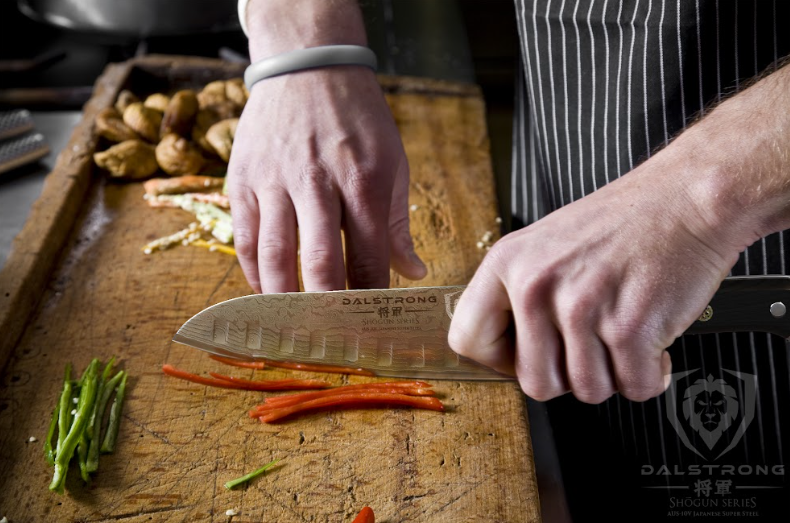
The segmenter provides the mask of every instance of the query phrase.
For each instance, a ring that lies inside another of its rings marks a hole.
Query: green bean
[[[230,490],[243,483],[245,483],[253,479],[262,474],[276,464],[280,459],[275,459],[262,467],[246,475],[236,479],[227,482],[224,485],[225,488]]]
[[[110,376],[115,359],[113,356],[105,367],[99,382],[99,385],[97,391],[97,398],[101,398],[103,394],[106,383]],[[87,435],[89,439],[93,439],[96,426],[97,409],[100,405],[98,401],[95,404],[90,420],[87,427]],[[99,417],[103,416],[103,410]]]
[[[55,430],[57,427],[59,411],[59,406],[56,406],[52,413],[51,420],[48,430],[46,439],[44,445],[44,449],[45,457],[47,461],[50,465],[54,465],[54,451],[52,447],[52,441],[54,434]]]
[[[88,468],[88,454],[89,442],[85,431],[83,430],[82,434],[79,440],[77,447],[78,460],[81,477],[85,483],[90,483],[90,474]]]
[[[83,376],[83,385],[80,389],[80,394],[74,419],[55,457],[55,471],[49,489],[60,493],[64,493],[64,486],[69,463],[80,440],[83,436],[83,432],[91,414],[95,400],[97,385],[96,375],[98,364],[98,360],[93,361]]]
[[[95,404],[92,436],[88,453],[87,466],[89,472],[94,472],[98,470],[99,451],[101,444],[101,426],[104,416],[104,412],[110,396],[120,381],[125,376],[125,371],[119,371],[111,379],[104,384],[103,389],[100,385],[101,394],[97,396],[97,400]]]
[[[121,381],[116,390],[116,394],[110,412],[107,429],[101,448],[101,452],[106,453],[113,452],[118,433],[121,417],[121,412],[123,404],[127,379],[127,375],[124,371]]]
[[[65,439],[70,427],[70,413],[72,409],[72,382],[70,378],[71,370],[70,362],[66,367],[63,389],[59,404],[58,431],[58,436],[55,453],[55,457],[60,453]]]

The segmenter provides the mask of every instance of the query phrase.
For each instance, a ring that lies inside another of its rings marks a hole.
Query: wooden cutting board
[[[540,521],[539,504],[524,397],[513,383],[433,382],[448,410],[444,413],[391,409],[322,412],[267,426],[247,417],[248,408],[263,401],[263,393],[208,388],[162,375],[164,362],[198,373],[221,371],[248,378],[279,378],[302,374],[279,370],[253,371],[225,367],[196,350],[170,341],[181,323],[208,305],[251,292],[235,258],[187,246],[145,256],[139,248],[146,242],[184,227],[192,217],[181,210],[148,208],[141,185],[108,183],[92,168],[91,155],[98,143],[91,124],[97,111],[111,104],[122,86],[143,91],[200,84],[240,74],[240,68],[211,60],[162,56],[138,59],[107,68],[67,149],[63,152],[0,277],[0,365],[6,364],[0,379],[0,514],[14,523],[29,521],[229,521],[226,510],[237,509],[233,522],[347,522],[365,505],[372,507],[379,522]],[[411,167],[411,225],[418,251],[429,267],[429,275],[420,285],[466,284],[486,252],[475,245],[488,230],[497,233],[496,206],[482,97],[478,87],[412,78],[380,77],[402,135]],[[67,361],[80,372],[94,356],[106,360],[115,355],[131,377],[116,453],[103,456],[92,485],[84,485],[72,467],[64,497],[46,490],[53,471],[43,458],[42,444]],[[277,458],[282,460],[277,467],[242,490],[227,491],[222,484]],[[361,382],[370,378],[319,375],[336,384]],[[392,286],[417,285],[393,275]]]

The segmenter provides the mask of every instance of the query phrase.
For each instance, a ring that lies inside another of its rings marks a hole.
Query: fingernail
[[[421,259],[414,250],[411,250],[409,254],[410,259],[414,265],[420,268],[423,274],[427,274],[427,267]]]
[[[671,356],[666,350],[662,354],[662,369],[664,385],[665,392],[669,387],[671,383],[672,375],[671,377],[672,367]]]

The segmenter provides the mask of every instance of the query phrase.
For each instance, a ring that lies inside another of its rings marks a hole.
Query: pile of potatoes
[[[98,134],[114,144],[105,150],[94,154],[94,162],[115,178],[134,180],[148,178],[161,170],[171,176],[202,174],[216,175],[226,171],[239,117],[247,101],[249,93],[241,78],[210,82],[199,92],[189,89],[180,90],[169,96],[162,93],[152,94],[142,101],[127,89],[120,93],[114,107],[106,108],[97,115],[95,124]]]

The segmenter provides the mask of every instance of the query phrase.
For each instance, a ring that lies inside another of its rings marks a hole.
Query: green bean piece
[[[60,453],[62,447],[70,426],[70,413],[72,409],[72,382],[70,378],[71,372],[71,363],[66,366],[63,390],[60,399],[59,406],[58,429],[58,436],[55,453],[55,458]]]
[[[84,429],[78,443],[77,448],[78,459],[81,477],[85,483],[90,483],[90,476],[87,465],[89,442],[85,431]]]
[[[227,482],[223,485],[226,489],[230,490],[241,484],[245,483],[257,477],[262,474],[276,464],[280,459],[275,459],[262,467],[246,475],[236,479]]]
[[[59,404],[53,411],[44,446],[44,452],[46,460],[49,464],[54,466],[55,461],[54,458],[54,451],[52,447],[52,441],[58,421],[59,413]]]
[[[73,422],[55,458],[55,471],[49,489],[62,494],[64,490],[65,481],[69,463],[82,436],[91,413],[95,400],[97,385],[96,373],[98,364],[92,363],[80,389],[80,394]]]
[[[113,356],[105,367],[99,381],[99,385],[97,391],[97,398],[101,398],[107,381],[109,379],[115,359]],[[96,424],[95,422],[97,414],[97,409],[101,403],[96,402],[87,427],[87,437],[92,440],[94,436],[94,432],[96,429]],[[103,410],[101,415],[103,415]]]
[[[121,412],[123,404],[127,379],[127,374],[123,371],[123,377],[116,390],[116,394],[110,412],[107,429],[101,448],[101,453],[108,453],[113,452],[118,434],[121,417]]]
[[[98,469],[99,451],[101,444],[101,426],[108,401],[112,393],[125,374],[125,371],[118,371],[110,380],[105,383],[103,387],[100,384],[101,394],[97,398],[95,405],[94,413],[92,437],[88,451],[87,468],[89,472],[96,472]]]

